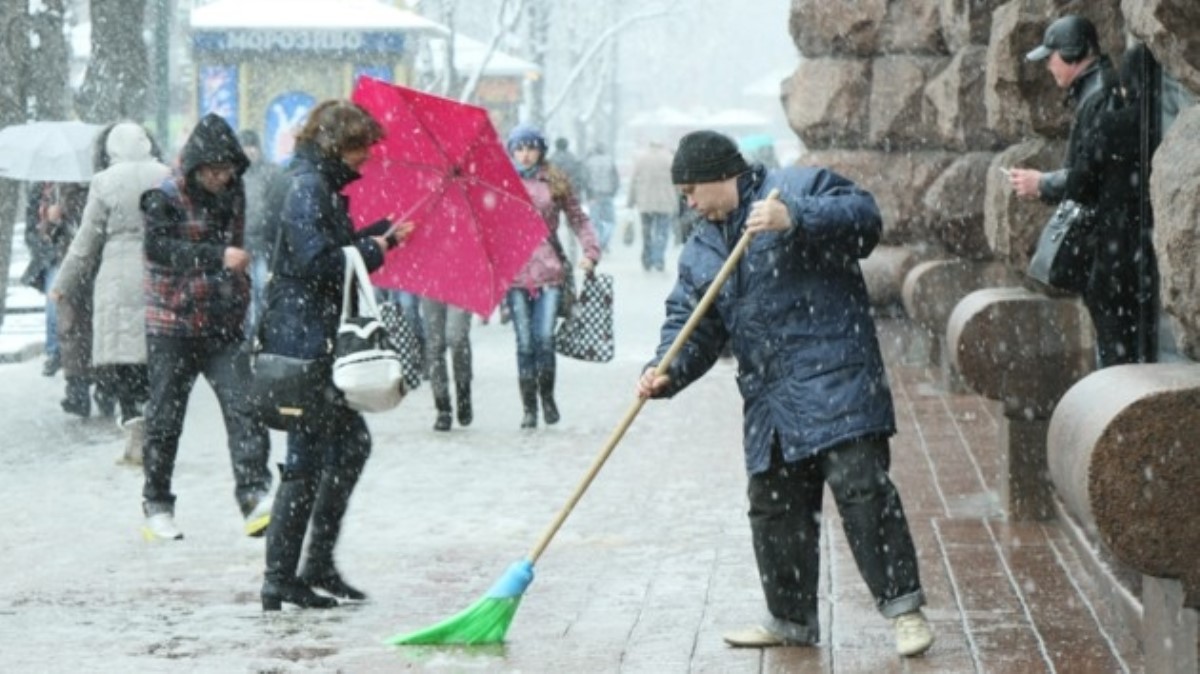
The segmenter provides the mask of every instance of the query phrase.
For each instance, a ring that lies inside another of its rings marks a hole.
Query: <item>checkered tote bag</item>
[[[613,328],[613,276],[606,274],[586,274],[569,316],[560,322],[555,334],[555,348],[558,353],[567,357],[590,362],[609,362],[614,356],[615,346]]]
[[[420,341],[414,328],[404,316],[402,307],[397,302],[387,301],[379,304],[379,319],[384,324],[394,348],[400,356],[404,383],[407,391],[415,390],[421,384],[424,358]]]

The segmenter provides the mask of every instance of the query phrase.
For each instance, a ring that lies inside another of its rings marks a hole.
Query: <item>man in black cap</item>
[[[1109,106],[1118,86],[1116,74],[1107,56],[1102,55],[1095,26],[1086,18],[1074,15],[1067,15],[1051,23],[1044,33],[1042,44],[1025,55],[1028,61],[1045,61],[1058,87],[1068,91],[1067,104],[1074,106],[1075,116],[1069,136],[1064,166],[1070,166],[1074,161],[1083,130],[1092,127],[1096,117]],[[1067,181],[1067,168],[1045,173],[1033,169],[1015,168],[1009,172],[1010,185],[1021,198],[1039,198],[1050,203],[1057,203],[1063,199]]]
[[[637,395],[647,398],[672,397],[711,369],[727,342],[738,362],[737,381],[744,400],[744,449],[753,542],[769,615],[759,625],[726,633],[723,639],[735,648],[817,644],[820,634],[817,597],[820,553],[820,514],[825,483],[829,485],[838,505],[851,551],[882,615],[894,621],[897,651],[906,657],[926,651],[934,638],[920,609],[924,602],[914,547],[898,493],[888,475],[891,436],[895,433],[893,405],[859,261],[878,243],[883,225],[874,198],[849,180],[825,169],[793,167],[771,170],[746,163],[732,139],[710,130],[685,135],[672,161],[672,179],[702,219],[681,253],[677,282],[666,301],[666,315],[657,352],[637,384]],[[730,278],[662,377],[654,371],[740,238],[748,232],[755,236]]]

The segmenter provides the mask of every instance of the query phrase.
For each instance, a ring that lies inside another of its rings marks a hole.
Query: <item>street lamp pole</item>
[[[154,51],[155,107],[155,123],[158,141],[164,152],[171,147],[170,130],[170,38],[173,14],[173,4],[171,0],[156,0],[155,12]]]

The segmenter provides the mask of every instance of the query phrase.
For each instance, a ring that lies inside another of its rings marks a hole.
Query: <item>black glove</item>
[[[391,228],[393,223],[387,218],[382,218],[377,221],[359,230],[361,236],[371,237],[372,236],[382,236]]]

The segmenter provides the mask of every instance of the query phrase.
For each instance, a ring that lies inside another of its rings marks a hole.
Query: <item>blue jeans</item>
[[[655,269],[662,271],[665,267],[665,251],[670,234],[672,215],[667,213],[649,213],[643,212],[640,217],[642,221],[643,239],[642,264],[645,270]]]
[[[602,250],[606,250],[616,225],[612,196],[596,196],[589,201],[589,216],[597,232],[600,246]]]
[[[555,366],[554,332],[562,289],[556,286],[543,286],[531,291],[521,288],[511,288],[506,295],[506,302],[509,309],[516,336],[518,373],[520,379],[534,379],[540,371],[554,372]]]
[[[472,315],[467,311],[432,300],[424,298],[420,301],[421,313],[426,319],[429,331],[425,347],[425,359],[435,400],[448,398],[450,378],[445,354],[449,347],[453,366],[453,379],[460,390],[471,383],[472,375],[472,355],[469,337]]]
[[[57,302],[49,298],[50,292],[53,288],[58,272],[58,265],[48,268],[45,278],[44,291],[46,295],[45,312],[45,355],[49,358],[57,358],[60,354],[57,326],[58,322]]]

